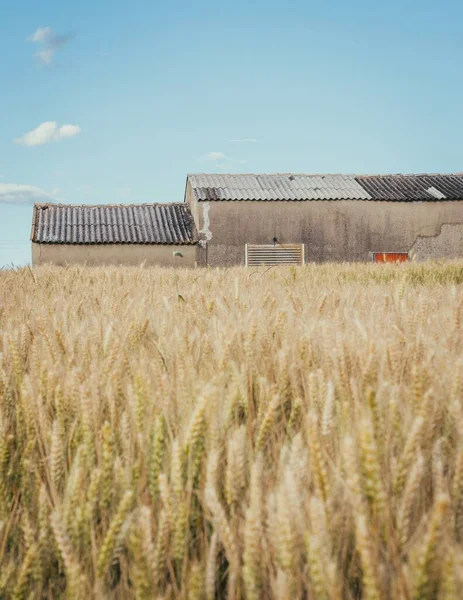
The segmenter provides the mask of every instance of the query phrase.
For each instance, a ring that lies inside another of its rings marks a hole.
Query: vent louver
[[[304,244],[282,244],[256,245],[246,244],[246,265],[250,266],[267,265],[271,266],[276,265],[300,265],[304,264]]]

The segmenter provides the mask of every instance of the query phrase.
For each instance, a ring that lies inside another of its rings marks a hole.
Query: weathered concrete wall
[[[246,243],[271,244],[274,236],[281,243],[305,243],[306,262],[341,261],[371,261],[371,252],[411,252],[416,244],[416,259],[463,256],[461,237],[463,222],[463,201],[411,202],[347,201],[214,201],[197,203],[198,230],[204,243],[208,237],[207,248],[198,247],[198,265],[227,266],[244,264]],[[440,239],[431,243],[424,240],[437,235]],[[446,229],[446,225],[459,227]]]
[[[195,197],[190,183],[187,181],[184,200],[188,205],[190,209],[197,231],[199,231],[200,227],[200,222],[198,208],[198,202]]]
[[[453,257],[463,257],[463,223],[458,224],[443,224],[437,234],[425,237],[421,236],[418,237],[411,249],[411,254],[418,260],[435,259]]]
[[[175,246],[171,245],[147,245],[127,244],[83,245],[53,244],[42,244],[32,243],[32,265],[51,263],[59,265],[74,264],[87,264],[92,266],[105,265],[140,265],[144,260],[146,265],[157,265],[169,267],[194,267],[196,259],[196,245]],[[175,251],[181,252],[184,258],[172,256]]]

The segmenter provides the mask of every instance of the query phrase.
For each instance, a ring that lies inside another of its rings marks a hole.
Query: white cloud
[[[48,39],[49,40],[53,38],[53,32],[51,28],[49,27],[41,28],[43,27],[38,27],[34,34],[32,34],[29,38],[29,40],[34,42],[41,43],[46,43]]]
[[[41,124],[35,129],[14,140],[16,144],[28,146],[36,146],[51,142],[73,137],[81,132],[81,128],[76,125],[62,125],[60,128],[55,121],[48,121]]]
[[[50,66],[57,51],[71,40],[73,36],[70,34],[59,35],[54,33],[50,27],[39,27],[32,35],[27,38],[31,42],[39,44],[42,48],[35,55],[43,66]]]
[[[230,143],[256,143],[259,141],[255,138],[242,138],[240,139],[233,139],[227,141]]]
[[[220,152],[210,152],[206,154],[201,158],[208,160],[213,161],[227,160],[227,156],[224,153]]]
[[[53,202],[54,198],[53,193],[49,193],[35,186],[19,184],[0,184],[0,204],[30,205],[36,202]]]
[[[61,139],[73,137],[78,134],[81,133],[81,128],[79,127],[80,126],[67,124],[62,126],[58,129],[58,138],[56,139]]]
[[[35,55],[39,60],[40,63],[45,66],[49,66],[52,62],[54,56],[56,52],[56,49],[52,48],[48,48],[43,50],[36,53]]]

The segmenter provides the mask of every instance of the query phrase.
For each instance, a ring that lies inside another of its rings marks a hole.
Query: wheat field
[[[310,265],[300,268],[205,270],[129,268],[44,267],[0,272],[0,599],[70,598],[202,599],[449,600],[463,598],[463,262],[435,264],[373,265]]]

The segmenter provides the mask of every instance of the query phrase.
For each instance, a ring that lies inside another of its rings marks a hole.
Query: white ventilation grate
[[[246,266],[250,266],[267,265],[271,266],[276,265],[300,265],[304,264],[304,244],[282,244],[256,245],[246,244],[245,255]]]

